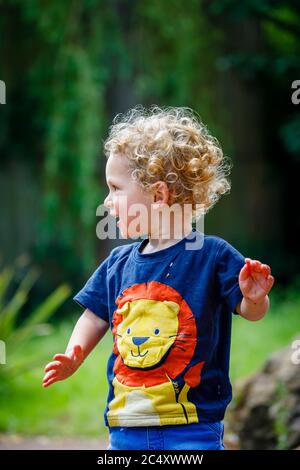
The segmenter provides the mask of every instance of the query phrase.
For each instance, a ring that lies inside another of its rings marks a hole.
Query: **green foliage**
[[[49,334],[51,332],[51,328],[47,321],[70,295],[70,288],[66,285],[61,285],[39,305],[31,311],[24,320],[20,319],[22,310],[28,299],[30,291],[38,276],[37,271],[33,268],[29,269],[14,292],[12,293],[12,284],[15,272],[13,268],[4,268],[0,273],[0,339],[5,343],[7,357],[6,364],[0,366],[0,376],[2,381],[28,370],[41,363],[41,355],[35,354],[31,357],[27,354],[23,354],[29,341],[36,337]]]
[[[169,2],[162,2],[155,0],[151,2],[137,2],[136,15],[138,21],[135,33],[137,47],[135,52],[138,57],[140,69],[136,82],[137,101],[148,103],[157,102],[177,106],[189,106],[196,110],[213,131],[223,138],[221,127],[222,109],[215,113],[214,109],[218,104],[213,84],[215,79],[215,64],[218,54],[218,41],[221,35],[219,31],[211,28],[201,8],[201,2],[194,0],[185,3],[179,0],[173,0]],[[171,15],[172,21],[167,20]]]
[[[18,106],[23,110],[24,116],[19,116],[21,129],[27,128],[26,114],[30,115],[33,107],[32,128],[19,137],[24,147],[15,150],[24,158],[36,161],[42,156],[42,172],[40,186],[42,192],[40,216],[35,252],[41,261],[46,259],[56,251],[64,252],[64,269],[69,275],[82,270],[90,271],[95,259],[95,244],[96,208],[103,199],[104,194],[97,180],[101,150],[101,135],[106,124],[106,119],[103,101],[104,84],[107,77],[101,59],[105,46],[102,34],[101,2],[91,0],[82,2],[62,2],[54,0],[45,4],[37,0],[11,0],[4,5],[0,2],[2,17],[0,31],[6,38],[6,44],[12,41],[21,55],[25,57],[25,62],[12,60],[8,57],[4,77],[8,83],[11,102],[15,93],[21,93],[18,99]],[[6,124],[13,126],[18,122],[17,109],[11,108],[13,116],[3,116]],[[3,153],[11,154],[12,145],[8,138],[3,136]],[[8,55],[7,44],[0,47],[1,58]],[[16,27],[23,32],[22,40],[13,32]],[[17,82],[8,74],[18,74],[21,81]]]
[[[295,116],[294,118],[290,118],[287,124],[283,125],[281,129],[281,136],[284,142],[285,146],[288,150],[291,155],[299,162],[300,158],[300,116]]]
[[[270,310],[264,318],[257,322],[249,322],[238,316],[234,316],[233,321],[232,343],[231,356],[231,378],[233,382],[237,379],[244,377],[251,373],[255,372],[257,368],[262,366],[268,354],[277,350],[285,346],[300,333],[300,322],[299,315],[300,307],[299,286],[300,278],[286,291],[275,287],[270,296]]]
[[[288,448],[288,423],[289,413],[284,406],[284,401],[288,396],[288,392],[283,383],[279,382],[277,384],[275,402],[280,402],[276,403],[277,411],[274,423],[274,431],[277,437],[277,441],[276,450],[283,450]]]
[[[227,153],[235,159],[235,144],[243,162],[243,148],[234,132],[241,127],[246,135],[256,133],[255,141],[261,141],[261,160],[269,158],[271,167],[281,175],[283,157],[290,158],[291,174],[297,174],[299,159],[299,112],[290,103],[290,83],[299,76],[299,9],[293,0],[274,2],[270,0],[192,0],[185,2],[178,0],[142,2],[136,0],[112,1],[104,0],[85,0],[78,2],[27,0],[0,0],[0,35],[6,39],[0,43],[1,78],[7,82],[8,104],[0,110],[0,148],[4,160],[26,160],[36,176],[41,197],[33,254],[42,263],[56,262],[67,277],[77,282],[95,266],[96,233],[96,206],[103,201],[106,189],[101,183],[104,179],[104,160],[101,145],[113,116],[136,104],[182,105],[194,108],[222,144]],[[244,120],[232,114],[232,98],[242,102],[238,113],[247,116],[248,110],[240,94],[245,96],[248,86],[255,99],[260,115]],[[233,230],[246,232],[235,237],[247,236],[247,214],[240,215],[240,224]],[[234,206],[224,206],[230,218]],[[284,251],[284,231],[279,234]],[[241,169],[235,180],[245,177]],[[230,72],[234,72],[236,80],[231,80]],[[271,196],[266,188],[266,201]],[[220,229],[219,216],[215,225]],[[250,123],[254,128],[244,129]]]
[[[300,12],[299,5],[293,0],[274,2],[270,0],[248,0],[241,2],[237,0],[214,0],[203,3],[207,5],[207,14],[213,23],[214,19],[224,29],[238,23],[244,23],[245,30],[252,25],[255,29],[260,46],[247,50],[240,48],[238,41],[229,47],[226,54],[222,53],[218,60],[218,66],[221,70],[236,69],[243,78],[247,80],[264,77],[266,87],[267,85],[273,93],[276,89],[277,106],[280,106],[280,95],[286,98],[286,102],[290,103],[291,83],[299,77],[300,71],[299,57],[300,53],[300,44],[299,40],[300,30]],[[277,131],[283,146],[292,157],[299,159],[299,114],[295,106],[288,109],[285,117],[282,111],[281,121],[277,123]],[[272,119],[273,105],[268,114],[268,123],[271,128],[273,124]]]
[[[53,436],[62,435],[66,436],[79,435],[94,436],[105,435],[107,431],[103,422],[103,412],[105,407],[108,388],[106,378],[106,364],[112,348],[112,338],[110,333],[106,334],[101,343],[89,356],[82,367],[71,377],[65,381],[58,382],[46,389],[41,386],[44,373],[44,365],[51,360],[55,353],[64,352],[69,337],[76,320],[74,316],[73,321],[60,323],[49,335],[33,339],[27,344],[26,353],[30,356],[38,355],[43,358],[44,363],[8,380],[0,381],[0,432],[18,433],[35,435],[40,434]]]

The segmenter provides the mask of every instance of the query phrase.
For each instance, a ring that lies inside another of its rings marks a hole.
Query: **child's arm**
[[[57,381],[66,379],[76,371],[88,355],[102,338],[109,328],[109,324],[89,310],[87,308],[77,321],[67,346],[65,354],[57,354],[53,357],[54,361],[49,363],[45,368],[46,373],[43,380],[43,387],[47,387]]]
[[[274,283],[274,278],[271,274],[271,270],[269,266],[265,264],[263,264],[259,261],[246,258],[244,267],[241,270],[239,276],[239,283],[241,291],[244,296],[241,303],[237,305],[236,310],[239,314],[248,320],[253,321],[260,320],[267,312],[270,304],[268,295]]]

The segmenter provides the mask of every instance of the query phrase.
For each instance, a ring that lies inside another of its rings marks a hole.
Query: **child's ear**
[[[167,183],[163,181],[159,181],[155,183],[154,182],[155,187],[154,200],[154,202],[163,204],[167,204],[169,199],[169,189]]]
[[[149,190],[152,200],[152,201],[150,202],[155,203],[157,199],[157,191],[158,183],[160,182],[157,182],[150,185]]]

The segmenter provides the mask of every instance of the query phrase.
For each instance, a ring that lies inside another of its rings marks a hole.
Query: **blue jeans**
[[[202,423],[195,423],[184,425],[172,425],[141,427],[109,427],[109,446],[106,450],[226,450],[223,443],[224,431],[224,425],[223,421],[218,422]]]

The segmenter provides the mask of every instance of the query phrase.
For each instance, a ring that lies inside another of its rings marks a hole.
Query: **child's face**
[[[146,225],[144,226],[149,227],[151,209],[151,205],[154,200],[154,195],[144,190],[132,178],[127,158],[117,155],[112,155],[107,159],[106,172],[106,180],[110,191],[103,204],[110,210],[110,214],[114,217],[119,217],[118,226],[123,238],[132,238],[139,236],[147,235],[150,231],[145,229],[145,233],[140,233],[141,227],[137,226],[138,232],[137,234],[134,229],[134,224],[130,224],[139,214],[129,216],[128,212],[132,204],[142,204],[144,212],[147,216],[143,218]]]

